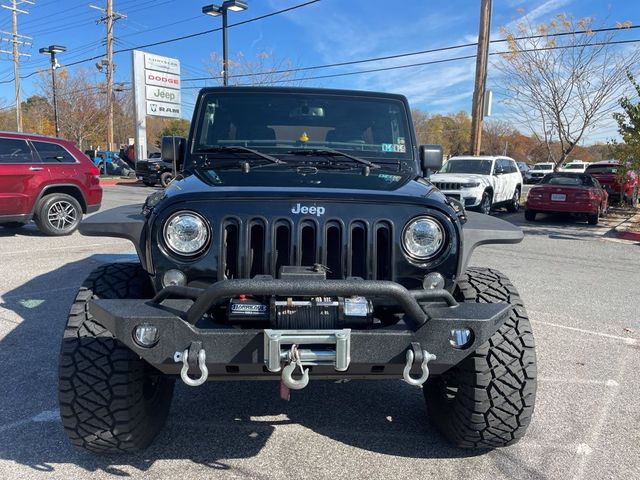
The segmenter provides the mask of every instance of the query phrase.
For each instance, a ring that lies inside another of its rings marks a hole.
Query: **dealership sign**
[[[181,97],[180,63],[177,59],[155,55],[145,52],[133,50],[133,78],[136,119],[136,158],[146,158],[146,115],[173,118],[182,118]]]

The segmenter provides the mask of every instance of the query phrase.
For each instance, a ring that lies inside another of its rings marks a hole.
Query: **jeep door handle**
[[[33,167],[33,166],[28,169],[31,171],[40,171],[44,170],[44,167]]]

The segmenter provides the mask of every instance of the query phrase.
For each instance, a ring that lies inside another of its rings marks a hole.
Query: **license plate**
[[[566,194],[551,194],[551,200],[554,201],[566,201]]]

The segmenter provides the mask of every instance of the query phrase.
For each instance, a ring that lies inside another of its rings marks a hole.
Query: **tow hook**
[[[410,385],[419,386],[423,385],[427,380],[429,376],[428,362],[436,359],[436,356],[421,348],[420,343],[412,343],[406,354],[406,363],[403,372],[403,380]],[[422,375],[418,378],[413,378],[410,373],[410,372],[414,363],[420,364]]]
[[[201,342],[192,342],[189,347],[182,352],[177,351],[174,355],[174,361],[178,363],[182,362],[183,365],[180,374],[181,378],[186,385],[195,387],[204,384],[208,377],[208,369],[206,365],[206,353],[202,346]],[[191,356],[193,364],[199,368],[200,372],[200,377],[195,379],[191,378],[188,373],[190,367],[189,360]]]
[[[309,369],[304,369],[302,363],[297,345],[293,344],[288,354],[288,364],[283,367],[281,378],[284,385],[290,389],[296,390],[300,390],[306,387],[309,382]],[[296,368],[299,367],[303,378],[299,380],[294,379],[292,375]]]

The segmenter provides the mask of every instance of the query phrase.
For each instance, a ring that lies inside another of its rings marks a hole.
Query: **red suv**
[[[88,158],[69,141],[60,139],[28,134],[0,132],[0,226],[20,226],[33,219],[41,231],[48,235],[67,235],[75,231],[81,221],[83,213],[92,213],[99,209],[102,198],[102,189],[99,184],[99,171]]]
[[[611,198],[626,202],[630,205],[635,206],[638,200],[638,196],[639,182],[637,173],[632,171],[627,172],[624,183],[620,182],[619,174],[620,162],[616,160],[609,160],[607,161],[595,162],[588,165],[585,171],[586,174],[590,174],[599,181],[602,186],[607,192]]]

